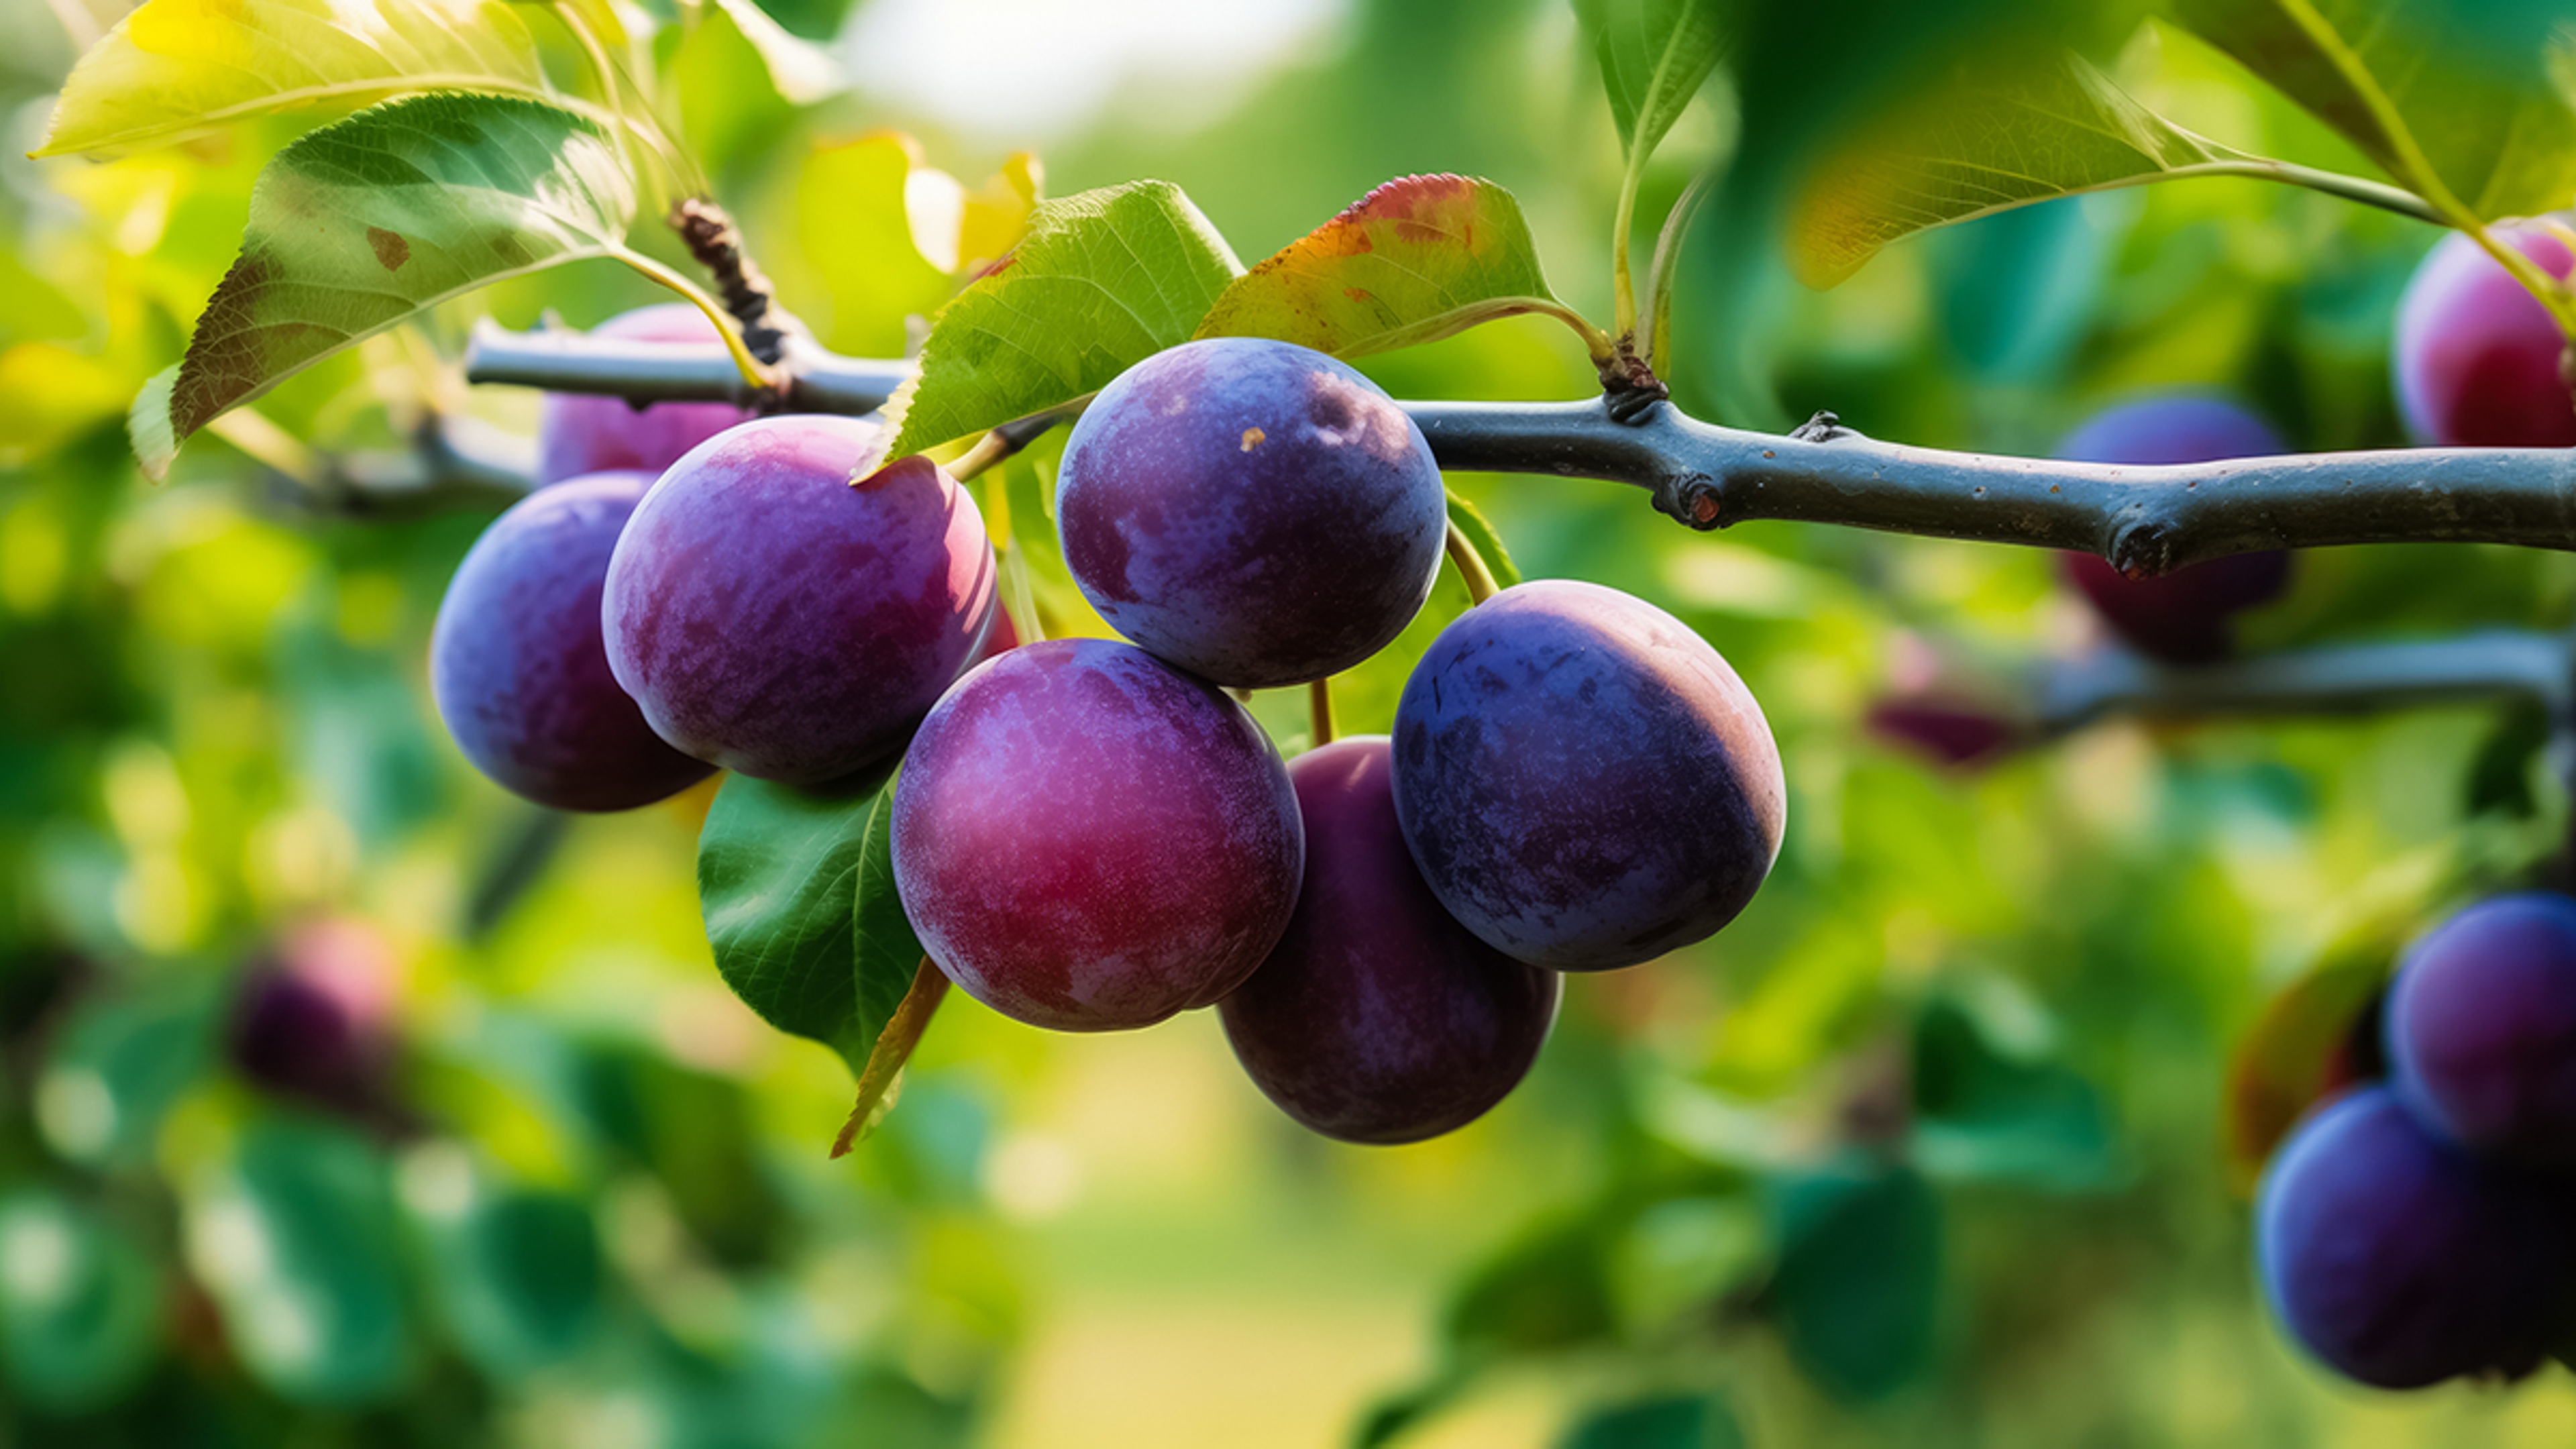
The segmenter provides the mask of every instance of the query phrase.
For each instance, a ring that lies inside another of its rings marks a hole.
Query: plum
[[[2560,368],[2567,340],[2545,306],[2467,235],[2453,232],[2433,247],[2411,280],[2398,309],[2393,350],[2395,386],[2409,431],[2420,441],[2439,446],[2576,447],[2576,407]],[[2494,234],[2557,277],[2566,277],[2576,263],[2567,246],[2544,231],[2497,228]]]
[[[286,932],[252,958],[237,987],[226,1032],[227,1056],[241,1076],[269,1091],[361,1115],[381,1109],[395,1049],[393,999],[399,967],[390,944],[372,926],[357,920],[333,918],[308,922]]]
[[[2231,646],[2229,616],[2280,596],[2289,581],[2288,553],[2266,550],[2209,561],[2149,579],[2130,580],[2098,556],[2064,554],[2062,571],[2116,632],[2142,653],[2175,664],[2205,663],[2226,656]],[[2282,453],[2284,445],[2265,423],[2227,401],[2191,395],[2167,395],[2140,400],[2104,411],[2071,434],[2059,447],[2058,456],[2069,461],[2139,466],[2169,466]]]
[[[1253,1082],[1286,1113],[1315,1132],[1354,1143],[1393,1144],[1420,1141],[1461,1127],[1494,1106],[1526,1075],[1550,1029],[1561,992],[1557,974],[1512,959],[1472,935],[1442,908],[1423,882],[1404,841],[1394,809],[1390,744],[1384,737],[1353,737],[1312,750],[1289,765],[1307,841],[1303,883],[1287,931],[1262,965],[1218,1006],[1228,1039]]]
[[[2567,1325],[2571,1241],[2545,1184],[2478,1161],[2426,1129],[2387,1086],[2367,1086],[2339,1099],[2302,1121],[2271,1165],[2258,1192],[2257,1253],[2261,1279],[2274,1310],[2292,1335],[2329,1366],[2363,1383],[2385,1388],[2420,1388],[2460,1374],[2527,1373]]]
[[[1122,373],[1086,408],[1067,442],[1059,483],[1058,514],[1065,559],[1084,594],[1115,630],[1159,657],[1226,686],[1258,688],[1308,682],[1360,663],[1395,638],[1428,599],[1443,554],[1447,502],[1437,466],[1417,426],[1377,385],[1325,354],[1269,339],[1225,338],[1193,342],[1159,353]]]
[[[547,485],[592,472],[632,469],[656,475],[703,441],[750,418],[751,413],[721,402],[663,402],[638,409],[617,396],[548,393],[542,401],[539,428],[539,481]],[[669,303],[625,312],[591,330],[592,337],[642,343],[712,343],[721,340],[714,324],[691,303]]]
[[[1250,715],[1219,689],[1114,640],[1064,639],[1025,644],[980,666],[938,701],[906,752],[892,811],[892,861],[900,899],[927,952],[957,985],[995,1010],[1030,1024],[1073,1032],[1141,1027],[1222,997],[1264,960],[1286,927],[1297,896],[1305,849],[1294,792],[1277,753]]]
[[[601,591],[617,538],[653,479],[629,470],[568,480],[522,499],[492,524],[468,551],[440,605],[430,649],[431,686],[438,711],[461,751],[485,776],[525,798],[560,810],[625,810],[668,797],[712,772],[712,766],[675,750],[657,734],[611,673],[602,634]]]
[[[1571,971],[1631,965],[1709,936],[1737,915],[1765,879],[1781,843],[1786,792],[1777,749],[1758,703],[1719,653],[1672,616],[1627,594],[1588,583],[1542,580],[1505,590],[1448,625],[1413,671],[1399,699],[1394,740],[1394,800],[1408,845],[1435,897],[1475,935],[1519,960]]]
[[[840,417],[795,414],[746,423],[702,444],[670,468],[639,503],[610,560],[602,606],[609,664],[657,734],[688,755],[754,776],[797,785],[827,784],[888,758],[981,646],[995,610],[995,557],[970,494],[918,454],[877,467],[889,436],[880,424]]]
[[[2471,1150],[2552,1167],[2576,1166],[2576,898],[2534,891],[2487,900],[2461,911],[2409,952],[2390,991],[2384,1025],[2387,1054],[2400,1097],[2430,1126]]]

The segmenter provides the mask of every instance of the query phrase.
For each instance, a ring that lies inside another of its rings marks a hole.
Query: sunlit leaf
[[[2251,1193],[2274,1149],[2306,1112],[2331,1091],[2367,1073],[2368,1064],[2353,1060],[2356,1030],[2392,970],[2399,942],[2393,933],[2364,932],[2338,946],[2316,966],[2274,997],[2229,1057],[2222,1122],[2228,1178],[2240,1193]]]
[[[905,345],[907,318],[930,316],[957,287],[947,269],[926,258],[912,220],[914,177],[926,172],[916,142],[902,133],[887,131],[816,149],[807,156],[794,185],[798,239],[814,283],[828,304],[817,324],[829,344],[858,356],[900,356]],[[953,192],[955,182],[931,172]]]
[[[915,452],[1087,396],[1141,359],[1188,339],[1240,267],[1222,238],[1179,188],[1167,182],[1141,181],[1039,203],[1021,244],[940,312],[923,350],[920,371],[887,408],[901,423],[894,454]]]
[[[963,196],[951,269],[970,275],[978,273],[1009,252],[1026,233],[1030,217],[1043,193],[1043,169],[1033,152],[1014,152],[992,178]]]
[[[2576,18],[2557,0],[2179,0],[2177,10],[2186,25],[2245,64],[2358,146],[2403,185],[2424,191],[2435,179],[2481,219],[2562,210],[2576,199],[2576,29]]]
[[[1508,588],[1520,583],[1523,577],[1511,557],[1500,535],[1473,502],[1450,489],[1447,494],[1448,518],[1478,551],[1487,567],[1501,587]]]
[[[1791,265],[1810,286],[1829,287],[1845,279],[1888,244],[1917,231],[2047,199],[2189,173],[2236,170],[2259,161],[2171,125],[2142,106],[2077,56],[2062,53],[2010,61],[1997,57],[1958,63],[1940,84],[1911,93],[1858,126],[1815,163],[1791,210]]]
[[[444,300],[500,278],[618,250],[635,206],[635,186],[614,144],[584,117],[543,104],[498,96],[433,94],[390,102],[304,136],[268,164],[254,192],[242,250],[200,318],[182,364],[156,377],[136,401],[130,420],[137,455],[156,477],[188,436],[226,408],[257,396],[296,371]]]
[[[1381,185],[1344,212],[1257,266],[1227,288],[1197,330],[1199,336],[1256,336],[1288,341],[1346,358],[1439,340],[1484,321],[1536,311],[1563,311],[1546,284],[1526,222],[1510,193],[1489,181],[1446,175],[1404,177]]]
[[[462,88],[537,96],[549,93],[532,36],[513,5],[497,0],[145,0],[82,58],[67,81],[37,156],[120,150],[201,132],[245,117],[324,103],[360,104],[399,94],[441,88]]]
[[[836,61],[813,45],[788,34],[749,0],[711,0],[695,9],[693,21],[664,29],[655,46],[664,53],[669,89],[678,97],[684,136],[694,159],[709,173],[721,177],[741,167],[760,167],[777,147],[779,137],[795,125],[799,111],[846,89],[847,81]]]
[[[832,54],[815,44],[790,33],[752,0],[712,0],[705,23],[715,23],[719,15],[759,56],[778,95],[795,106],[813,105],[848,88],[848,78]]]
[[[883,794],[877,780],[854,790],[824,794],[735,774],[724,781],[701,832],[698,863],[701,909],[719,972],[735,994],[773,1027],[823,1043],[842,1053],[855,1070],[863,1066],[877,1031],[859,1029],[853,967],[857,945],[853,909],[873,809]],[[911,961],[895,994],[909,984]],[[892,1007],[879,1007],[878,1029]]]
[[[1723,0],[1576,0],[1577,13],[1594,49],[1621,139],[1634,167],[1641,165],[1684,111],[1720,58],[1727,7]]]

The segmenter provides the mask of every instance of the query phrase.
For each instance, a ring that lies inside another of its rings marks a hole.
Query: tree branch
[[[2262,549],[2437,540],[2576,549],[2576,450],[2426,449],[2293,456],[2170,467],[2123,467],[1959,453],[1874,442],[1822,415],[1786,437],[1713,426],[1662,402],[1623,422],[1600,400],[1560,403],[1405,402],[1444,469],[1591,478],[1647,488],[1658,509],[1700,530],[1768,518],[2096,553],[2130,576],[2149,576],[2223,556]],[[487,323],[477,328],[467,358],[467,379],[621,395],[640,402],[685,399],[748,401],[745,385],[719,348],[595,341],[577,333],[512,334]],[[789,350],[790,408],[853,413],[874,410],[910,373],[904,362],[847,359],[798,343]]]
[[[2163,666],[2124,650],[2108,649],[2080,659],[2051,661],[2034,672],[2031,721],[2043,737],[2064,735],[2114,715],[2170,719],[2222,716],[2283,716],[2360,714],[2422,705],[2519,699],[2539,704],[2555,722],[2576,713],[2576,641],[2558,634],[2496,630],[2437,640],[2342,645],[2261,655],[2188,669]]]

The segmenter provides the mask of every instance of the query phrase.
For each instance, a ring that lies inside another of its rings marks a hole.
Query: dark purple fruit
[[[918,454],[878,467],[888,435],[879,424],[844,417],[789,415],[746,423],[702,445],[670,468],[636,508],[609,566],[603,604],[608,662],[657,734],[688,755],[747,774],[793,784],[819,784],[852,774],[893,754],[982,643],[995,609],[995,560],[972,498]]]
[[[2274,1310],[2290,1333],[2329,1366],[2359,1382],[2385,1388],[2421,1388],[2464,1373],[2518,1375],[2533,1369],[2569,1320],[2571,1238],[2544,1185],[2479,1161],[2424,1128],[2388,1088],[2371,1085],[2342,1098],[2309,1117],[2295,1130],[2267,1172],[2258,1201],[2257,1265]]]
[[[710,402],[664,402],[637,409],[618,396],[549,394],[543,400],[539,430],[539,481],[550,484],[582,474],[611,470],[640,470],[655,476],[700,443],[753,416],[729,404]],[[721,340],[714,324],[690,303],[669,303],[628,311],[591,330],[592,337],[638,343],[713,343]]]
[[[1059,484],[1059,522],[1067,561],[1084,594],[1114,629],[1159,657],[1226,686],[1256,688],[1307,682],[1359,664],[1395,638],[1426,602],[1438,572],[1446,529],[1446,493],[1419,428],[1375,383],[1320,352],[1277,341],[1226,337],[1192,342],[1157,354],[1118,376],[1083,413],[1067,444]]]
[[[1557,974],[1513,960],[1477,939],[1443,909],[1419,876],[1396,819],[1389,743],[1384,738],[1353,738],[1304,754],[1289,766],[1306,834],[1305,867],[1296,912],[1270,957],[1218,1007],[1233,1049],[1256,1085],[1291,1117],[1321,1134],[1357,1143],[1392,1144],[1423,1140],[1461,1127],[1497,1104],[1526,1075],[1549,1031],[1561,991]]]
[[[1634,597],[1589,583],[1545,581],[1511,587],[1449,624],[1416,667],[1399,699],[1394,740],[1394,800],[1412,854],[1434,894],[1472,933],[1515,958],[1561,970],[1630,966],[1713,934],[1744,908],[1767,875],[1781,843],[1786,791],[1777,749],[1759,706],[1725,659],[1675,618]]]
[[[390,946],[374,928],[355,920],[314,921],[288,932],[247,968],[236,991],[227,1033],[228,1055],[242,1076],[265,1089],[328,1107],[364,1113],[379,1106],[396,1047],[392,1005],[398,966]]]
[[[560,810],[626,810],[668,797],[712,772],[712,766],[678,752],[657,735],[611,672],[600,626],[603,583],[618,536],[653,478],[623,471],[573,479],[529,496],[498,518],[467,553],[441,602],[430,649],[431,687],[440,714],[460,750],[486,777],[528,799]]]
[[[2576,447],[2576,406],[2560,367],[2567,340],[2545,306],[2468,236],[2454,232],[2434,246],[2412,279],[2399,307],[2393,353],[2396,388],[2409,429],[2417,439],[2436,446]],[[2554,276],[2567,277],[2576,259],[2562,242],[2543,231],[2498,228],[2495,234]]]
[[[929,954],[958,986],[997,1011],[1037,1026],[1082,1031],[1141,1027],[1224,996],[1276,945],[1295,903],[1304,852],[1295,796],[1275,749],[1250,716],[1221,690],[1111,640],[1069,639],[1031,643],[986,663],[939,700],[907,751],[893,806],[892,858],[901,902]]]
[[[2212,560],[2149,579],[2130,580],[2098,556],[2064,554],[2064,573],[2112,628],[2140,652],[2171,663],[2204,663],[2224,657],[2231,649],[2231,615],[2280,596],[2288,584],[2290,556],[2276,550]],[[2071,461],[2137,466],[2168,466],[2283,453],[2281,441],[2264,423],[2234,405],[2211,398],[2185,395],[2152,398],[2106,410],[2061,443],[2058,456]]]
[[[2432,1127],[2473,1151],[2556,1168],[2576,1166],[2576,899],[2537,892],[2492,899],[2464,909],[2414,948],[2402,965],[2390,993],[2385,1022],[2387,1048],[2398,1094]]]

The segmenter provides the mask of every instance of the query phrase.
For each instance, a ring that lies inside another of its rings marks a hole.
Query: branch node
[[[2172,572],[2175,566],[2176,542],[2174,531],[2169,525],[2153,520],[2143,520],[2117,531],[2105,556],[2117,572],[2132,580],[2156,577]]]
[[[1647,421],[1659,404],[1669,401],[1669,389],[1655,374],[1646,358],[1633,351],[1633,338],[1623,338],[1611,358],[1596,365],[1610,418],[1624,425],[1635,426]]]
[[[711,273],[722,302],[741,327],[744,345],[761,362],[775,366],[782,358],[788,334],[787,319],[777,307],[773,285],[748,254],[736,222],[719,204],[705,198],[685,198],[675,204],[669,222],[695,259]]]
[[[1708,474],[1696,472],[1678,472],[1666,478],[1652,494],[1653,505],[1657,510],[1698,531],[1711,531],[1723,526],[1719,483]]]
[[[1848,438],[1859,438],[1861,434],[1841,424],[1837,415],[1830,411],[1819,410],[1787,435],[1794,440],[1805,442],[1826,443]]]

